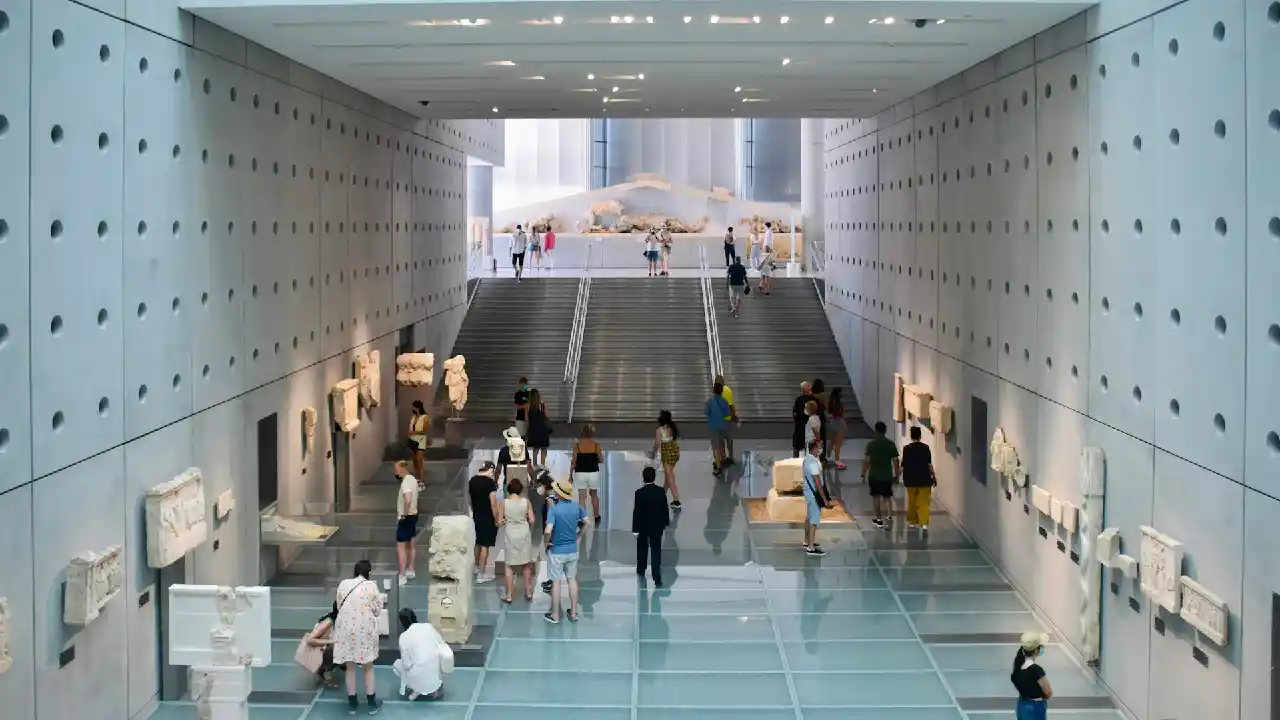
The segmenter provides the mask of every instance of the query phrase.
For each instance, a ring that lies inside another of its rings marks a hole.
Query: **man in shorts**
[[[394,474],[400,482],[397,503],[396,545],[399,570],[398,584],[402,587],[416,577],[415,565],[416,557],[416,548],[414,542],[417,533],[419,488],[419,481],[409,473],[408,463],[404,461],[397,461],[394,466]]]
[[[728,285],[731,313],[735,318],[739,316],[741,303],[747,287],[747,272],[746,267],[742,265],[740,258],[734,254],[728,270]]]
[[[523,229],[521,225],[517,225],[516,230],[512,238],[511,250],[512,258],[512,264],[517,282],[521,281],[524,267],[525,253],[529,244],[528,235]]]
[[[730,424],[731,406],[723,396],[723,382],[716,382],[712,387],[710,396],[703,406],[713,453],[713,473],[717,478],[729,466],[725,454],[725,446],[728,439],[728,428]]]
[[[899,454],[895,443],[886,437],[887,427],[884,422],[877,422],[874,427],[876,435],[866,446],[861,477],[868,485],[873,501],[873,508],[875,515],[874,524],[881,529],[892,529],[892,505],[894,485],[900,474],[900,465]]]
[[[554,486],[556,501],[549,511],[544,532],[547,544],[546,562],[549,576],[553,584],[550,611],[543,615],[546,622],[557,625],[560,621],[562,584],[567,582],[570,600],[568,616],[571,621],[578,621],[578,599],[579,591],[576,575],[579,558],[579,540],[586,522],[586,511],[573,500],[573,485],[564,481],[557,481]]]
[[[807,444],[807,453],[804,458],[802,468],[804,486],[803,490],[806,503],[806,519],[804,535],[804,546],[807,556],[826,556],[825,551],[816,543],[816,534],[820,521],[821,509],[834,507],[823,479],[823,466],[819,458],[823,448],[821,439],[816,437]]]

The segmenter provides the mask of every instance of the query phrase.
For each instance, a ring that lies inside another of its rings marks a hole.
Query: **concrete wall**
[[[827,123],[826,244],[830,315],[868,419],[891,419],[893,373],[901,373],[955,407],[957,428],[949,438],[933,436],[943,501],[1071,644],[1081,644],[1079,567],[1053,541],[1080,544],[1061,531],[1042,540],[1028,497],[986,470],[971,474],[971,462],[1000,425],[1017,448],[1032,483],[1078,505],[1080,447],[1100,446],[1107,460],[1106,525],[1120,528],[1125,553],[1139,554],[1139,525],[1151,525],[1187,545],[1183,571],[1226,601],[1231,615],[1229,645],[1219,649],[1180,619],[1154,608],[1130,581],[1103,592],[1101,675],[1127,709],[1140,720],[1270,718],[1271,598],[1280,588],[1276,557],[1280,496],[1280,329],[1280,161],[1280,86],[1270,77],[1280,62],[1278,7],[1268,0],[1190,0],[1186,2],[1107,2],[871,119]],[[973,398],[989,405],[987,427],[971,429]]]
[[[416,346],[444,355],[452,347],[465,303],[465,152],[501,150],[496,123],[421,121],[177,10],[177,2],[0,0],[0,556],[0,597],[8,597],[13,668],[0,678],[0,706],[6,720],[137,717],[148,713],[158,693],[157,572],[146,567],[142,492],[193,465],[203,470],[208,504],[225,489],[234,490],[238,507],[188,559],[188,575],[201,583],[252,584],[263,574],[257,507],[257,421],[278,412],[279,506],[287,514],[333,501],[328,388],[351,374],[355,355],[376,347],[383,355],[383,406],[367,411],[352,443],[352,476],[371,473],[398,427],[392,372],[398,329],[414,325]],[[71,556],[122,543],[127,567],[123,590],[90,626],[78,630],[61,624],[63,581]],[[301,457],[300,412],[310,405],[322,413],[313,454]],[[73,646],[76,659],[61,669],[58,655]]]

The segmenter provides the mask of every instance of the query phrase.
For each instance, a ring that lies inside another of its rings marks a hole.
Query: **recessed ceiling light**
[[[490,66],[502,66],[513,67],[517,65],[514,61],[508,60],[497,60],[485,62],[485,65]]]
[[[602,99],[604,103],[608,103],[609,102],[609,98],[610,97],[606,96]]]
[[[879,18],[873,18],[868,21],[869,24],[877,24],[880,22]]]
[[[622,19],[618,16],[611,16],[610,19],[610,23],[616,24],[620,22]]]
[[[487,19],[456,19],[452,20],[416,20],[405,23],[410,26],[429,27],[454,26],[473,27],[488,25],[491,22]]]
[[[629,15],[628,16],[624,16],[623,21],[624,19],[624,23],[630,24],[634,21],[634,17]]]
[[[564,19],[562,16],[554,16],[552,20],[554,24],[562,24]]]
[[[683,22],[687,24],[691,22],[693,18],[691,17],[693,16],[684,16],[683,18]]]
[[[588,81],[589,80],[593,80],[595,79],[595,75],[591,73],[590,72],[587,76]]]
[[[546,80],[546,77],[541,75],[535,75],[533,76],[527,76],[522,78],[523,80],[536,81],[541,81]]]
[[[643,73],[639,73],[637,77],[639,80],[643,80],[645,79],[645,75]]]
[[[710,23],[714,24],[718,23],[720,19],[718,15],[711,15],[710,18]]]
[[[790,20],[789,16],[781,16],[780,21],[781,24],[787,24]]]
[[[782,65],[786,66],[790,64],[791,60],[788,58],[783,58],[782,61]]]
[[[893,17],[887,17],[882,21],[887,25],[891,25],[895,23],[896,19]]]
[[[495,106],[495,107],[492,108],[492,112],[495,113],[499,112],[499,108]]]
[[[824,20],[824,24],[833,24],[835,20],[836,19],[832,16],[826,16]]]
[[[944,24],[948,21],[944,18],[936,20],[936,24]]]
[[[761,17],[757,15],[758,16],[753,16],[752,19],[753,23],[757,23],[757,24],[761,22]]]
[[[617,85],[612,88],[612,92],[617,93],[618,93],[620,89]]]

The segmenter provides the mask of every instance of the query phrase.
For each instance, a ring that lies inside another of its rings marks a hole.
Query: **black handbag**
[[[744,285],[743,294],[748,296],[751,292],[751,288],[749,284]]]

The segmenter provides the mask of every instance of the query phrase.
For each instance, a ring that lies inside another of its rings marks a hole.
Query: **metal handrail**
[[[827,303],[825,289],[825,249],[822,243],[816,242],[805,242],[810,261],[810,276],[817,294],[825,310]],[[823,280],[823,286],[818,286],[819,274]]]
[[[578,376],[585,330],[592,280],[589,273],[586,277],[585,290],[583,301],[582,321],[580,325],[576,350],[574,355],[572,371],[572,382],[567,420],[572,422],[576,401],[576,395],[578,384]],[[588,263],[591,257],[588,253]]]
[[[700,275],[700,287],[703,304],[705,333],[708,349],[712,380],[723,372],[719,344],[718,327],[715,310],[715,301],[713,288],[710,278],[710,270],[705,248],[699,247]]]
[[[577,382],[588,311],[591,282],[590,274],[592,261],[593,247],[589,243],[584,254],[583,274],[580,279],[578,297],[576,302],[574,322],[571,331],[570,344],[566,359],[564,382],[571,382],[569,405],[566,420],[571,422],[576,398]]]

